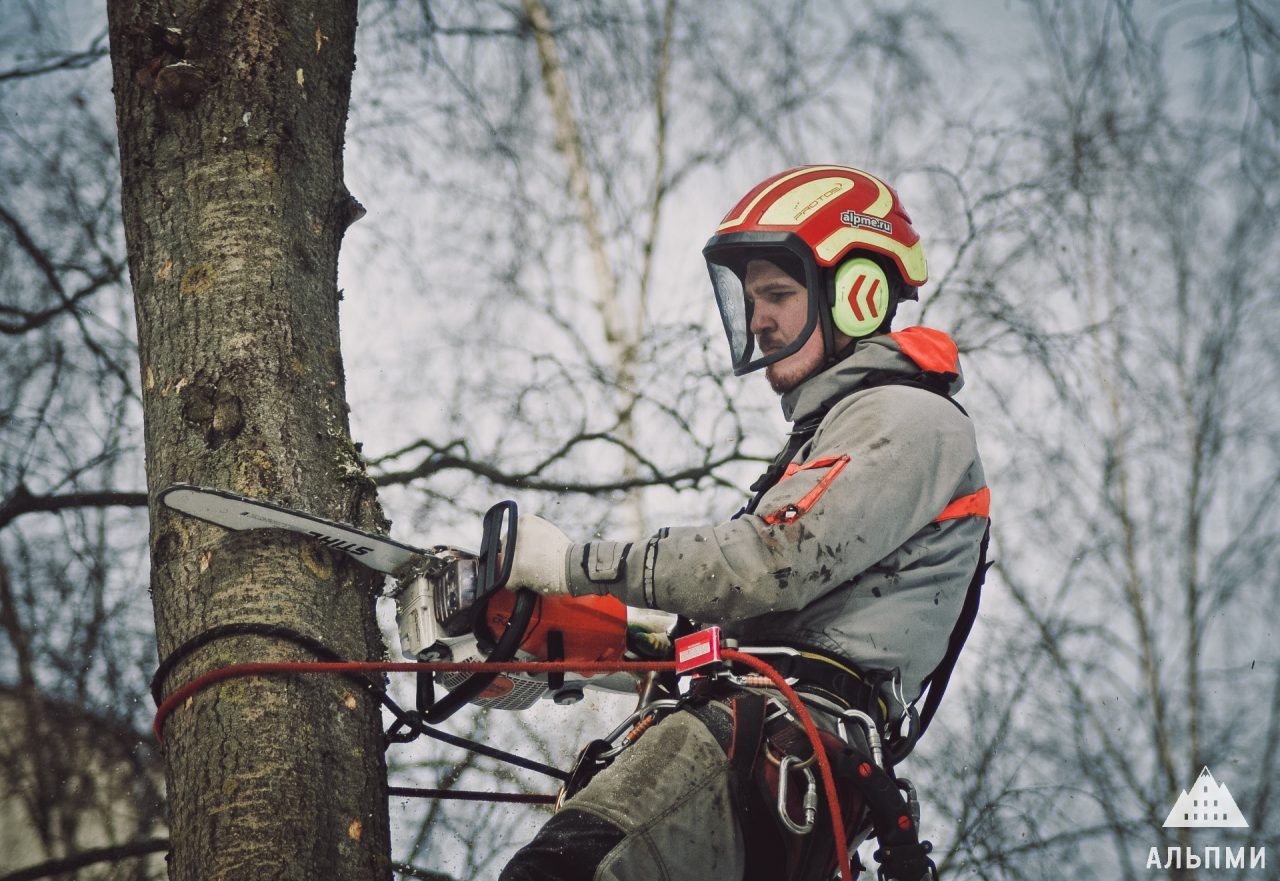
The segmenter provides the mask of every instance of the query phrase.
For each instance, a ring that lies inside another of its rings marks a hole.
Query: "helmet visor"
[[[735,375],[742,375],[789,357],[805,345],[818,323],[817,299],[812,293],[818,286],[813,282],[818,272],[812,260],[790,248],[783,242],[764,247],[759,241],[709,245],[704,252],[729,346]]]

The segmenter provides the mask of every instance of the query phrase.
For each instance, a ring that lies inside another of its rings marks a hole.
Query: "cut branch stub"
[[[194,106],[207,88],[206,78],[198,67],[185,61],[181,61],[162,67],[155,77],[154,92],[168,107],[179,109],[186,109]]]

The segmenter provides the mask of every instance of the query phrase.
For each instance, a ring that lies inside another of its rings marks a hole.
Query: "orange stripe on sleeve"
[[[933,522],[939,522],[973,516],[989,518],[990,506],[990,489],[985,487],[972,494],[955,499],[945,507]]]

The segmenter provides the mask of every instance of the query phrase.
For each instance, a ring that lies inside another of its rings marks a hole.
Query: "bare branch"
[[[56,269],[46,252],[38,246],[18,218],[7,210],[4,206],[0,205],[0,220],[10,229],[20,247],[38,267],[52,290],[61,296],[65,296],[64,288]]]
[[[392,866],[393,871],[403,877],[419,879],[423,881],[456,881],[451,875],[427,869],[419,868],[407,863],[394,862]]]
[[[16,67],[0,72],[0,82],[33,77],[61,70],[73,70],[86,68],[108,55],[108,49],[104,44],[107,35],[105,29],[95,37],[88,48],[58,57],[27,67]]]
[[[117,506],[128,507],[146,507],[149,501],[146,492],[115,491],[111,490],[76,492],[57,495],[36,496],[20,483],[0,506],[0,530],[19,516],[36,512],[52,512],[80,508],[96,508]]]
[[[597,495],[652,486],[669,486],[676,489],[697,488],[703,480],[713,477],[715,470],[731,463],[744,461],[767,462],[765,457],[749,456],[736,452],[676,471],[662,472],[650,463],[651,474],[596,482],[584,481],[573,482],[534,477],[545,465],[518,473],[504,470],[495,465],[458,456],[443,450],[429,456],[414,468],[372,476],[378,486],[406,484],[448,470],[462,470],[483,478],[495,485],[530,490]],[[619,440],[607,435],[582,435],[575,442],[598,440],[625,447]]]
[[[170,844],[168,838],[153,838],[123,844],[87,850],[71,856],[47,861],[0,876],[0,881],[34,881],[76,871],[91,865],[116,862],[126,859],[140,857],[169,850]],[[445,879],[445,876],[429,876],[433,878]]]

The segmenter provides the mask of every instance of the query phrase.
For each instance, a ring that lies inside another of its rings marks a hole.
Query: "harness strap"
[[[799,835],[785,828],[778,815],[778,803],[785,758],[799,759],[802,767],[810,763],[814,747],[800,725],[782,715],[765,722],[764,761],[759,762],[754,778],[755,813],[745,830],[749,844],[749,867],[744,881],[826,881],[837,869],[836,852],[830,829],[829,804],[820,796],[812,833]],[[856,780],[844,774],[837,774],[836,783],[844,824],[845,842],[853,842],[860,831],[866,829],[863,802]],[[801,817],[803,786],[797,785],[797,776],[790,776],[784,808],[792,818]],[[838,770],[838,756],[847,748],[843,740],[828,731],[819,730],[823,751]],[[861,868],[855,858],[855,871]],[[796,775],[794,767],[787,774]]]
[[[797,679],[796,689],[801,693],[814,692],[849,709],[859,709],[870,713],[879,720],[885,718],[889,709],[879,697],[876,687],[864,680],[850,663],[830,658],[812,648],[797,649],[803,654],[778,653],[773,655],[765,649],[751,651],[765,660],[787,679]]]
[[[784,717],[780,717],[771,720],[765,727],[764,740],[777,756],[791,756],[806,761],[813,753],[813,747],[803,729]]]
[[[733,697],[731,704],[733,711],[733,736],[727,755],[734,773],[749,778],[753,772],[759,755],[759,746],[763,738],[767,702],[767,698],[763,695],[750,692],[741,692]]]
[[[987,570],[991,564],[987,559],[990,534],[989,520],[979,547],[979,558],[975,573],[967,590],[960,614],[949,637],[947,650],[941,663],[923,680],[928,689],[920,714],[920,724],[918,737],[923,735],[940,704],[953,671],[976,618],[981,597],[981,592]]]
[[[705,723],[727,753],[745,840],[747,868],[742,881],[818,881],[830,877],[835,867],[834,846],[826,826],[815,824],[815,833],[802,837],[785,831],[778,817],[776,805],[779,781],[778,767],[765,759],[764,743],[774,741],[776,755],[812,755],[812,748],[803,729],[782,717],[765,722],[770,699],[764,694],[716,682],[699,686],[701,700],[690,705],[687,709]],[[790,809],[798,816],[801,812],[799,787],[791,793]],[[731,717],[708,706],[712,700],[731,709]],[[841,805],[847,807],[851,793],[842,786]],[[826,816],[824,800],[819,807],[821,816]],[[829,755],[833,744],[824,743]]]
[[[766,720],[768,697],[720,680],[701,680],[695,687],[695,697],[684,707],[704,723],[724,749],[732,768],[748,851],[748,866],[744,881],[816,881],[830,877],[835,867],[831,838],[816,831],[827,828],[819,821],[812,835],[799,836],[784,830],[775,813],[780,771],[776,764],[762,759],[762,745],[767,743],[778,758],[785,755],[806,759],[813,752],[806,735],[792,722],[783,717]],[[922,881],[936,876],[928,842],[921,842],[911,807],[892,775],[876,764],[859,738],[848,744],[829,732],[822,731],[819,735],[835,769],[845,814],[846,834],[852,837],[861,827],[867,810],[876,833],[882,881]],[[731,714],[724,713],[707,706],[712,700],[729,707]],[[792,802],[798,802],[799,790],[791,790]],[[819,802],[820,817],[826,810],[825,799]],[[792,803],[793,816],[800,814],[798,803]]]
[[[817,412],[807,419],[795,425],[789,435],[787,443],[774,459],[768,468],[749,488],[753,495],[741,513],[754,513],[764,495],[781,480],[788,466],[802,447],[811,440],[827,413],[836,401],[832,401],[823,405]]]

